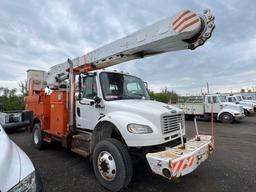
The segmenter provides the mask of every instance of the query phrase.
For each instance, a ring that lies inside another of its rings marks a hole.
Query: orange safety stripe
[[[184,169],[182,170],[186,169],[188,163],[187,163],[185,163],[182,169]],[[189,162],[189,161],[191,157],[188,157],[187,160],[187,162]]]
[[[187,24],[180,30],[178,31],[181,32],[192,25],[200,21],[199,19],[200,18],[196,19]]]
[[[179,164],[177,168],[176,173],[178,173],[184,161],[184,159],[182,159]]]
[[[192,159],[189,165],[191,167],[193,163],[194,159],[194,157],[192,157]]]
[[[174,29],[175,30],[185,22],[192,18],[196,16],[196,15],[194,12],[193,14],[183,19]]]
[[[174,169],[177,163],[178,162],[176,162],[172,164],[171,168]]]
[[[173,23],[172,25],[174,25],[184,16],[189,13],[191,12],[188,10],[186,11],[179,16]]]

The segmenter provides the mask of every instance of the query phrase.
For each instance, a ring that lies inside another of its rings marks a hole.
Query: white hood
[[[244,100],[242,101],[253,105],[254,106],[256,106],[256,101],[254,100]]]
[[[223,106],[224,104],[224,109],[225,107],[231,109],[238,111],[241,111],[242,107],[242,105],[233,103],[231,102],[222,102]]]
[[[167,113],[171,113],[175,114],[179,113],[183,113],[182,110],[174,106],[159,102],[150,100],[137,100],[131,99],[133,100],[119,100],[111,101],[111,103],[107,108],[108,112],[124,111],[125,110],[126,112],[135,113],[142,116],[158,116]]]
[[[21,181],[21,180],[34,171],[34,167],[32,163],[22,150],[14,143],[12,142],[6,134],[0,124],[0,191],[7,191],[13,187]]]

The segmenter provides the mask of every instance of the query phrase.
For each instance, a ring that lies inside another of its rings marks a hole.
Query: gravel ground
[[[254,162],[256,158],[256,116],[247,117],[242,123],[227,124],[215,123],[215,128],[216,142],[215,151],[210,159],[205,162],[196,170],[192,173],[183,177],[175,182],[171,182],[159,176],[153,174],[150,170],[146,162],[141,162],[135,165],[134,170],[134,174],[131,182],[125,191],[161,192],[178,191],[195,191],[199,192],[204,191],[256,191],[256,167]],[[9,133],[10,138],[24,150],[31,159],[41,175],[46,192],[60,192],[72,191],[76,192],[85,191],[89,192],[106,191],[97,182],[93,172],[92,165],[90,165],[88,159],[85,159],[56,145],[52,145],[41,151],[36,150],[32,145],[31,133],[20,131],[15,133]],[[201,133],[210,133],[210,122],[199,121],[198,126]],[[193,121],[186,121],[187,138],[192,138],[195,131]]]

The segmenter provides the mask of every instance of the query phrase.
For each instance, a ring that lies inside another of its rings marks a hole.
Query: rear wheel
[[[96,177],[101,185],[111,191],[119,191],[125,188],[129,183],[131,179],[133,170],[132,169],[132,162],[129,154],[123,143],[117,140],[112,138],[108,138],[99,142],[95,147],[93,154],[93,166]]]
[[[221,113],[220,119],[222,123],[232,123],[234,120],[234,116],[233,118],[232,114],[228,113],[223,113],[222,115]]]
[[[42,149],[44,144],[42,133],[41,128],[39,123],[35,123],[33,127],[32,136],[33,143],[35,147],[35,148],[40,149]]]

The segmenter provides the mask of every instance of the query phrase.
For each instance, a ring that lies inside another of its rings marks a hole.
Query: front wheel
[[[234,116],[233,118],[232,114],[228,113],[223,113],[222,115],[221,113],[220,119],[222,123],[230,123],[234,122]]]
[[[111,191],[119,191],[125,188],[129,183],[131,179],[133,170],[131,158],[128,152],[123,143],[117,140],[112,138],[108,138],[99,142],[95,147],[93,154],[93,166],[95,175],[100,184],[104,187]]]
[[[244,109],[244,112],[245,116],[249,116],[249,111],[246,109]]]

